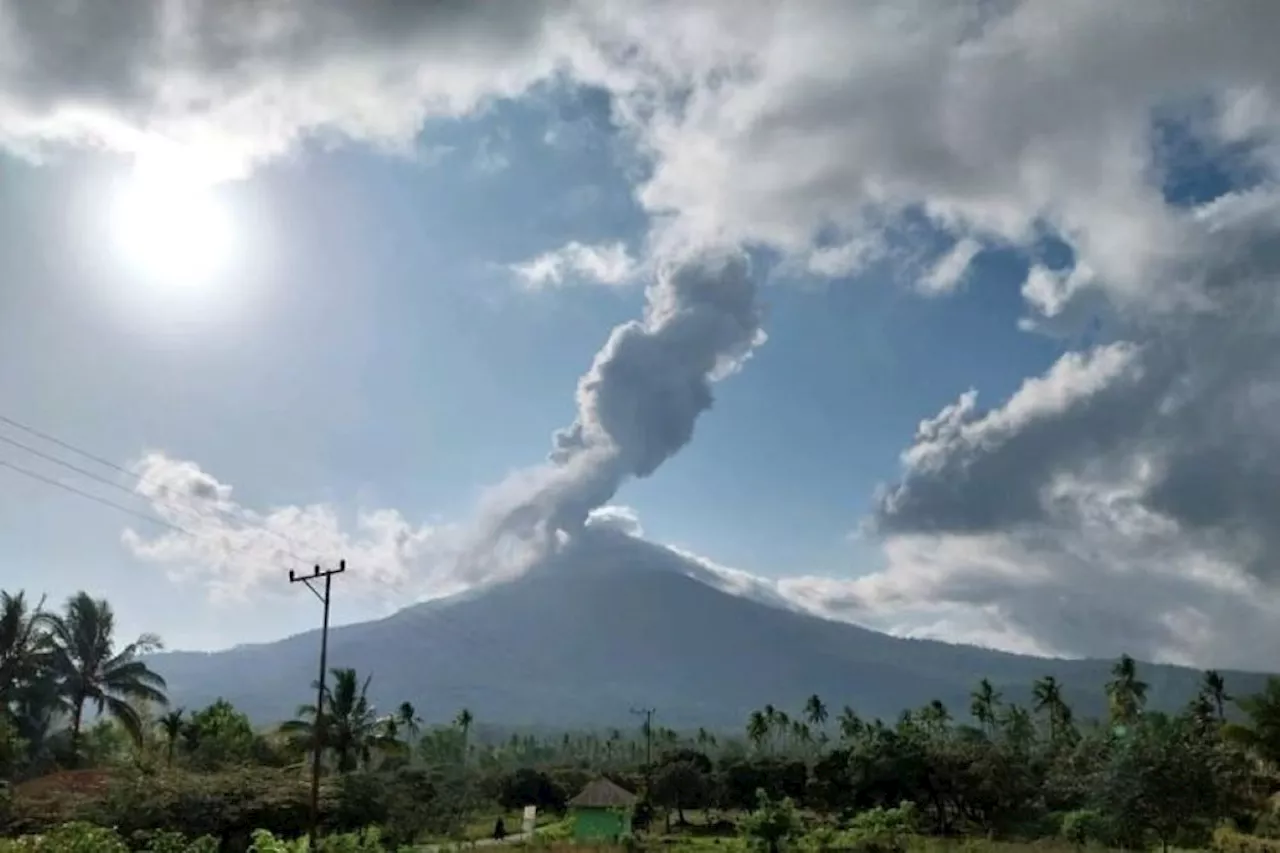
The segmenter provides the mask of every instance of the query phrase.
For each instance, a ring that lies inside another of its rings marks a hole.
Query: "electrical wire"
[[[130,508],[118,503],[82,490],[56,479],[47,476],[0,458],[0,466],[11,470],[19,474],[80,496],[144,520],[190,536],[195,537],[194,533],[181,526],[141,511]]]
[[[0,441],[97,482],[118,490],[131,497],[140,497],[139,493],[108,478],[47,453],[4,435],[0,433]],[[184,514],[189,518],[200,522],[205,517],[195,509],[152,499],[154,502],[165,508]],[[291,557],[303,566],[310,565],[308,561],[289,551],[283,551],[284,555]],[[139,481],[143,479],[131,474]],[[263,528],[257,529],[273,532]],[[215,505],[214,510],[219,510]]]
[[[136,484],[148,484],[164,488],[168,485],[141,475],[107,459],[0,413],[0,422],[41,439],[126,476]],[[1,434],[0,441],[22,450],[134,497],[139,496],[137,492],[119,483]],[[304,549],[300,543],[271,528],[259,525],[242,515],[238,517],[228,508],[212,505],[212,510],[242,524],[255,524],[254,529],[273,536],[291,548]],[[185,507],[170,503],[157,502],[170,509],[187,513],[190,518],[202,520],[202,515],[193,508]],[[313,563],[290,550],[283,550],[282,554],[292,558],[305,568]],[[152,516],[135,510],[127,509],[129,513],[154,521],[160,521]],[[93,496],[93,500],[120,508],[117,504]],[[168,525],[192,536],[196,535],[175,525]],[[57,481],[51,481],[74,491],[79,492]],[[35,475],[39,479],[49,482],[47,478]],[[4,467],[15,468],[10,463]]]

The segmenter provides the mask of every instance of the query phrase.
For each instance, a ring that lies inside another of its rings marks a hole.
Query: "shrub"
[[[1110,836],[1106,819],[1098,811],[1090,809],[1083,809],[1069,812],[1062,816],[1061,834],[1064,839],[1079,847],[1092,843],[1105,843]]]
[[[874,851],[898,851],[906,849],[907,840],[918,832],[919,822],[918,813],[914,803],[905,800],[899,806],[891,808],[877,807],[858,813],[849,823],[850,834],[859,842],[858,847],[870,853]]]
[[[0,853],[129,853],[130,848],[114,830],[82,822],[73,822],[55,828],[43,835],[28,835],[15,839],[0,839]],[[133,838],[133,848],[141,853],[218,853],[221,845],[209,835],[191,840],[176,832],[161,832]],[[386,853],[376,829],[363,832],[333,835],[322,838],[319,847],[320,853]],[[249,853],[305,853],[309,845],[305,836],[286,841],[266,830],[259,829],[251,832]]]
[[[1217,853],[1280,853],[1280,840],[1245,834],[1226,827],[1221,827],[1213,833],[1210,848]]]
[[[792,801],[787,797],[778,802],[770,798],[763,788],[757,792],[757,810],[742,820],[742,831],[753,847],[775,853],[780,850],[783,844],[800,833],[802,827]]]
[[[246,839],[254,828],[263,828],[288,837],[300,835],[305,831],[309,816],[309,782],[296,772],[246,767],[237,771],[213,774],[167,773],[153,775],[139,774],[113,784],[100,808],[103,823],[118,826],[126,835],[141,831],[177,830],[193,836],[211,835],[223,840]],[[330,784],[321,788],[321,814],[328,815],[335,810],[334,793]]]
[[[114,830],[82,822],[73,822],[52,829],[44,836],[26,836],[13,840],[0,840],[0,853],[129,853],[128,848]]]

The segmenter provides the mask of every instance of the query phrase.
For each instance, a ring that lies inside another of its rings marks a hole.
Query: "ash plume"
[[[492,492],[483,508],[479,537],[465,561],[467,572],[477,580],[516,573],[583,528],[589,512],[607,503],[627,478],[649,476],[692,439],[698,417],[713,405],[713,383],[735,371],[765,339],[749,259],[739,250],[706,250],[660,265],[647,291],[644,317],[616,326],[577,386],[577,416],[571,425],[553,435],[553,450],[543,465],[514,474]]]

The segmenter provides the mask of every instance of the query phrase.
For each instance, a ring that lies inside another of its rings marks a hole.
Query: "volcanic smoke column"
[[[765,339],[748,257],[735,251],[707,251],[664,265],[646,291],[647,303],[644,318],[617,326],[576,388],[578,415],[571,426],[555,434],[553,451],[546,466],[516,475],[503,490],[508,495],[488,532],[488,542],[511,536],[540,553],[554,543],[558,530],[571,535],[582,528],[589,512],[610,500],[627,476],[647,477],[691,440],[698,416],[713,404],[712,383],[734,372]]]

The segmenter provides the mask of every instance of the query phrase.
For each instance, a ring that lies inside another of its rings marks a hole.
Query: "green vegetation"
[[[865,853],[1036,846],[1206,849],[1229,853],[1280,853],[1280,812],[1273,807],[1280,785],[1280,678],[1259,694],[1233,698],[1219,673],[1206,672],[1201,692],[1180,714],[1147,711],[1147,687],[1134,660],[1122,656],[1105,685],[1107,719],[1078,721],[1052,676],[1034,684],[1030,708],[1011,703],[986,679],[976,684],[964,719],[936,700],[891,722],[861,718],[853,707],[834,712],[815,694],[794,713],[771,705],[749,714],[742,732],[678,731],[658,726],[537,736],[485,727],[468,708],[444,724],[425,724],[408,701],[383,714],[369,700],[371,676],[334,668],[325,692],[323,713],[303,704],[294,719],[262,730],[224,699],[194,710],[167,707],[164,682],[139,657],[160,643],[150,635],[119,646],[109,604],[78,593],[57,613],[6,592],[0,601],[0,851],[151,851],[161,853],[302,851],[309,814],[308,757],[318,718],[325,728],[320,813],[325,851],[384,851],[489,838],[500,818],[510,843],[554,849],[573,835],[569,799],[600,773],[641,795],[628,845],[678,850],[856,850]],[[537,805],[540,829],[532,839],[521,838],[521,810]]]

